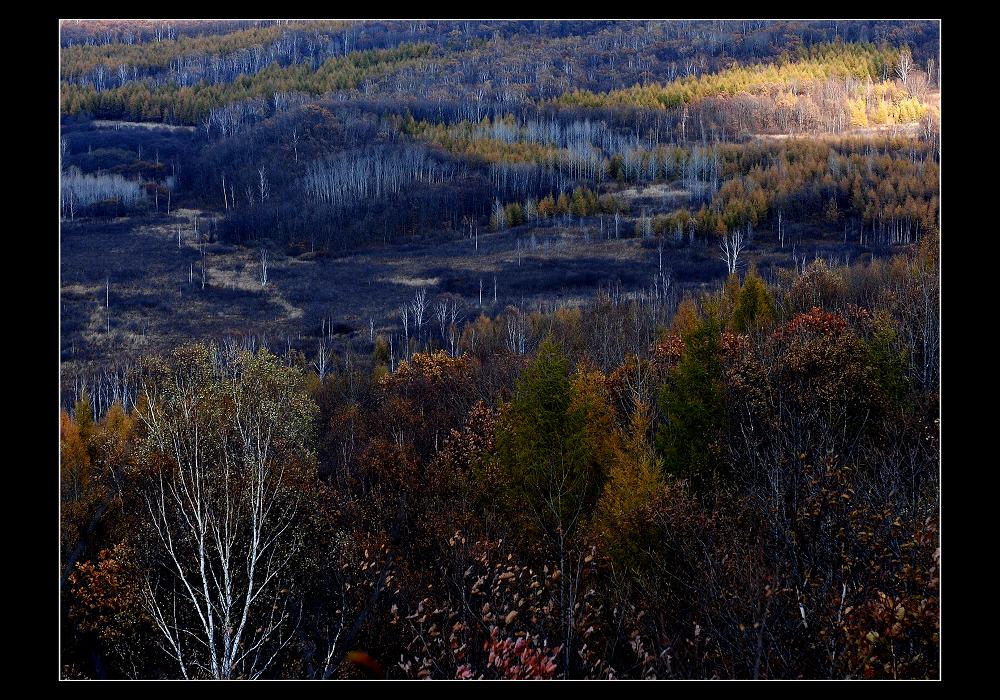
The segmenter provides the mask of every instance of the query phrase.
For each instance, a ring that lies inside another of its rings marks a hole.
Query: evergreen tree
[[[523,522],[527,529],[560,542],[573,533],[593,509],[603,484],[606,465],[601,464],[597,445],[590,434],[587,418],[594,406],[575,390],[568,373],[568,360],[551,341],[546,341],[519,381],[513,399],[503,412],[496,440],[496,457],[505,491],[501,496],[512,517]]]
[[[565,192],[562,192],[559,196],[556,205],[555,212],[560,215],[568,213],[570,204],[567,196]]]
[[[635,406],[619,459],[612,465],[607,484],[596,507],[595,530],[613,557],[631,568],[638,566],[642,558],[642,544],[649,525],[644,519],[645,512],[655,503],[663,488],[662,473],[662,460],[657,457],[648,437],[651,420],[651,407],[641,400]]]
[[[751,268],[747,275],[739,294],[732,318],[731,325],[736,332],[747,333],[756,329],[767,323],[773,318],[775,313],[773,299],[765,283],[758,275],[755,268]]]
[[[722,375],[721,356],[721,329],[717,318],[710,314],[684,337],[684,350],[680,361],[671,373],[670,379],[660,392],[660,408],[668,420],[658,433],[658,448],[663,458],[666,471],[672,475],[690,480],[697,490],[715,479],[721,466],[721,440],[726,425],[721,382]]]

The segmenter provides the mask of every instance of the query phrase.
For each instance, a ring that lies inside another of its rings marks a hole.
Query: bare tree
[[[464,309],[461,300],[456,298],[451,305],[450,310],[450,324],[453,325],[462,320],[464,313]]]
[[[344,211],[354,206],[358,199],[397,197],[410,182],[436,183],[452,179],[457,172],[454,166],[440,163],[430,158],[425,149],[413,148],[398,152],[376,149],[362,154],[349,153],[311,162],[307,167],[302,183],[306,197],[310,200],[326,204],[336,211]]]
[[[258,170],[259,180],[259,197],[261,204],[269,197],[269,186],[265,166],[262,165]]]
[[[905,88],[908,84],[909,75],[913,65],[912,55],[909,48],[904,44],[900,51],[898,60],[895,69],[895,73]]]
[[[443,298],[435,302],[433,309],[435,316],[439,324],[442,343],[446,342],[446,337],[449,315],[449,301],[447,298]]]
[[[737,229],[727,235],[724,235],[720,244],[720,249],[721,253],[720,258],[727,266],[728,273],[732,274],[736,272],[740,264],[739,258],[745,247],[744,231]]]
[[[400,313],[403,325],[405,341],[408,350],[409,344],[409,337],[408,333],[409,325],[409,305],[405,303],[400,307]]]
[[[321,383],[329,371],[332,352],[327,346],[325,337],[321,337],[318,347],[317,358],[312,364],[316,369]]]
[[[530,196],[524,200],[523,207],[524,216],[526,221],[533,222],[537,220],[537,210],[535,202]]]
[[[492,220],[497,231],[502,231],[506,229],[506,212],[498,197],[495,201],[493,209]]]
[[[411,308],[413,313],[413,317],[417,327],[418,337],[422,329],[424,315],[428,307],[427,295],[426,290],[422,288],[416,292],[414,298],[411,303]]]
[[[260,255],[261,275],[261,284],[262,288],[266,287],[268,280],[268,266],[269,268],[268,254],[266,249],[261,249]]]
[[[528,325],[528,320],[526,315],[520,309],[513,307],[508,307],[506,314],[506,328],[507,332],[506,343],[507,348],[511,353],[524,355],[526,349],[526,345]]]
[[[142,202],[146,195],[140,183],[126,179],[118,174],[109,175],[103,174],[83,174],[76,166],[71,166],[61,175],[61,191],[62,209],[72,207],[76,204],[87,206],[105,200],[114,200],[125,206],[135,206]]]
[[[459,306],[461,300],[455,299],[452,303],[449,310],[450,322],[448,328],[448,337],[451,355],[457,357],[458,350],[458,346],[461,336],[458,326],[465,312]]]

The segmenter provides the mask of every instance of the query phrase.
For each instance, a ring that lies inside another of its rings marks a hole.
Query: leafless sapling
[[[425,313],[428,307],[427,296],[426,290],[422,288],[415,293],[414,298],[411,303],[411,308],[413,313],[413,317],[417,328],[418,342],[421,331]]]
[[[720,244],[720,259],[727,264],[728,274],[734,274],[741,263],[739,259],[745,247],[745,242],[744,233],[741,229],[737,228],[728,235],[724,235]]]

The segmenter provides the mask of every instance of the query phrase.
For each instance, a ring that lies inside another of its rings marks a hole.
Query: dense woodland
[[[226,255],[247,255],[260,296],[287,283],[267,271],[275,258],[300,268],[377,252],[405,260],[418,247],[466,241],[470,256],[507,245],[519,269],[524,256],[626,243],[659,260],[655,274],[632,286],[598,280],[581,300],[498,297],[496,272],[486,290],[419,282],[360,331],[341,318],[300,315],[298,334],[266,335],[263,318],[247,318],[243,335],[190,334],[185,343],[75,356],[113,338],[111,276],[101,276],[96,332],[64,324],[60,406],[61,664],[63,678],[937,678],[939,667],[940,63],[937,22],[658,22],[93,22],[61,25],[60,215],[64,236],[103,227],[127,237],[134,222],[161,227],[175,251],[194,241],[180,289],[193,300],[230,292],[209,282]]]

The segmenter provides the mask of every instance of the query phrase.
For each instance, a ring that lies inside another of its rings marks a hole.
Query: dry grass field
[[[376,333],[401,332],[399,308],[424,288],[431,303],[444,295],[460,300],[463,318],[471,320],[481,313],[492,315],[511,305],[529,309],[579,305],[601,288],[615,287],[625,294],[651,288],[660,266],[660,241],[634,237],[634,220],[622,220],[621,239],[602,238],[598,219],[567,227],[523,227],[503,232],[479,234],[478,241],[460,238],[429,240],[336,256],[307,252],[296,256],[276,247],[268,250],[268,283],[261,286],[260,249],[223,244],[214,239],[213,215],[190,209],[175,209],[170,215],[64,222],[61,234],[61,339],[64,376],[71,376],[141,352],[165,350],[185,341],[252,334],[264,338],[274,347],[299,347],[309,353],[325,327],[333,327],[336,345],[369,351],[372,322]],[[726,272],[715,248],[702,244],[689,245],[663,241],[662,265],[678,298],[687,290],[721,282]],[[768,277],[775,268],[792,266],[792,249],[777,250],[771,232],[760,231],[745,256]],[[858,252],[831,239],[811,242],[796,249],[796,255],[853,256]],[[634,201],[655,204],[685,196],[683,192],[648,188],[623,193]],[[605,236],[612,229],[605,219]]]

